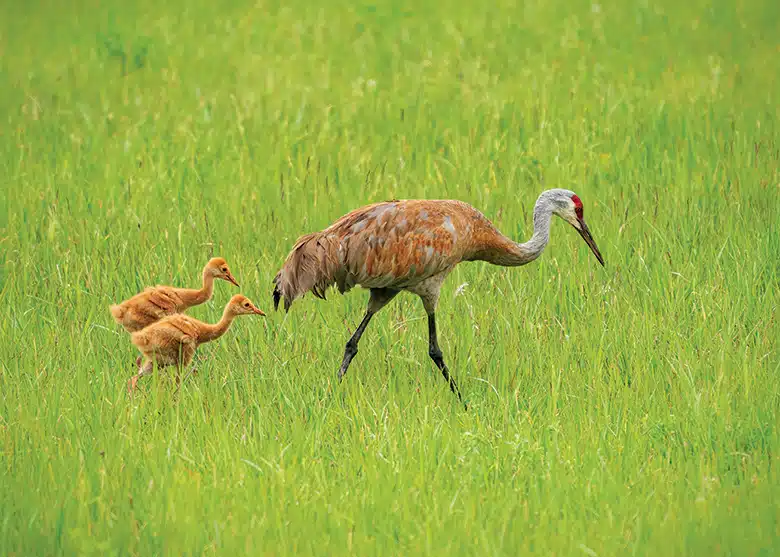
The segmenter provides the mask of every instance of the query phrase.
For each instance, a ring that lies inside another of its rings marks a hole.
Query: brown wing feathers
[[[476,229],[485,228],[489,222],[470,206],[456,201],[409,200],[377,203],[357,209],[339,219],[325,230],[299,238],[274,280],[273,300],[276,308],[283,297],[286,311],[293,302],[310,290],[316,297],[324,299],[326,289],[335,283],[343,294],[358,283],[365,288],[407,288],[437,274],[449,272],[454,265],[473,250],[471,238]]]

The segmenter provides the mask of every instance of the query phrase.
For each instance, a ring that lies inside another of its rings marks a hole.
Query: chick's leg
[[[128,393],[132,394],[136,386],[138,381],[142,376],[147,375],[151,373],[153,369],[153,362],[147,359],[139,369],[138,373],[129,380],[127,386]]]

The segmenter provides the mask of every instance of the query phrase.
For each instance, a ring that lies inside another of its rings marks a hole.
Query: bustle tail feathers
[[[340,267],[338,255],[338,245],[334,238],[326,236],[320,232],[304,235],[298,240],[288,256],[284,264],[274,279],[275,284],[273,294],[274,308],[278,309],[279,301],[284,297],[284,307],[287,312],[295,299],[303,296],[306,292],[311,291],[317,298],[326,299],[326,289],[336,283],[338,271]]]

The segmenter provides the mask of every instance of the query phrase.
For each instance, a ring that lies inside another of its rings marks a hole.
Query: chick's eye
[[[248,308],[250,307],[249,303],[245,303],[244,306],[244,307]]]
[[[222,268],[222,272],[227,272],[228,270],[226,267],[224,268]]]

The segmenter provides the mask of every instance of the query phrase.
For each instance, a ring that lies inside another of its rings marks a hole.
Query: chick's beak
[[[266,314],[261,310],[255,306],[252,306],[252,309],[253,313],[263,316],[266,316]]]
[[[240,286],[237,282],[233,276],[230,271],[227,271],[224,276],[225,280],[226,280],[238,287]]]
[[[575,227],[580,235],[593,252],[599,262],[602,266],[606,266],[604,260],[590,232],[588,227],[583,219],[579,219],[578,222],[579,222],[580,228]]]

